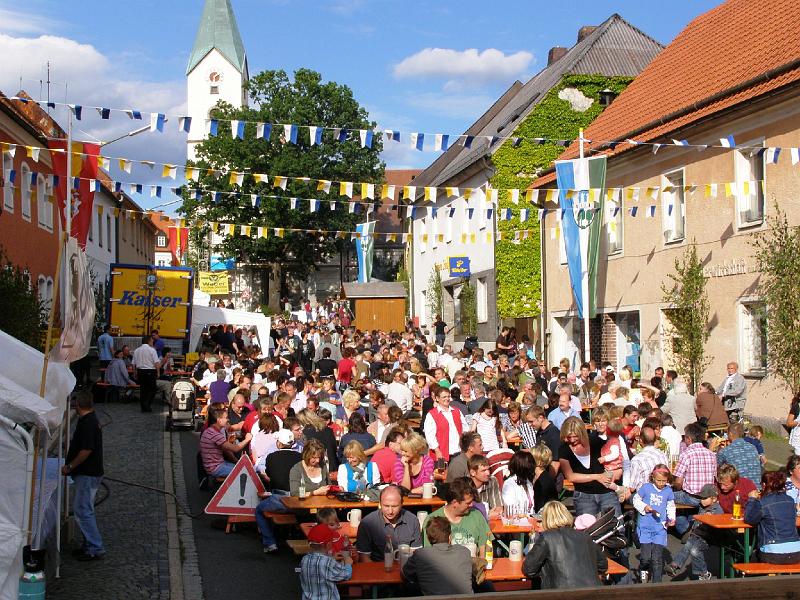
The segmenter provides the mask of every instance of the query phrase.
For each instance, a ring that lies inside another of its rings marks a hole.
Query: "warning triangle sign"
[[[232,471],[226,478],[205,508],[206,514],[235,515],[254,515],[256,507],[260,501],[258,494],[266,491],[251,462],[247,456],[242,456]]]

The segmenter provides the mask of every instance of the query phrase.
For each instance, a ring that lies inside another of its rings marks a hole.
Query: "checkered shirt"
[[[714,484],[716,479],[717,465],[717,458],[714,452],[706,448],[700,443],[693,443],[681,453],[674,475],[683,479],[682,490],[689,494],[698,495],[705,484]]]

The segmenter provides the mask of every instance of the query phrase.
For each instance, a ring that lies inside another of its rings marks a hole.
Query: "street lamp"
[[[108,141],[100,143],[100,147],[105,146],[128,137],[132,137],[151,129],[151,126],[147,125],[127,133],[123,135]],[[168,122],[168,118],[164,118],[164,123]]]

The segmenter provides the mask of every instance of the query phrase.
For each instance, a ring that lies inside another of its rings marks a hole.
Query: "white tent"
[[[19,425],[30,424],[47,433],[55,433],[61,425],[67,399],[75,384],[75,379],[65,363],[49,363],[45,398],[38,395],[44,355],[0,330],[0,354],[5,358],[0,365],[0,468],[4,483],[0,488],[0,600],[16,600],[18,596],[18,583],[22,568],[22,548],[27,543],[28,509],[32,463],[32,447],[29,434]]]
[[[271,319],[260,313],[204,306],[193,304],[192,309],[192,318],[189,348],[190,352],[196,350],[199,341],[204,327],[209,325],[228,324],[251,327],[256,326],[260,347],[265,350],[268,346]]]

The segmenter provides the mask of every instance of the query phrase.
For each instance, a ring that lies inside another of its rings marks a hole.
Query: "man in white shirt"
[[[393,371],[393,381],[388,387],[386,397],[394,402],[405,414],[413,408],[413,396],[411,390],[407,385],[405,375],[401,369],[398,368]]]
[[[453,456],[460,452],[460,435],[468,430],[468,424],[462,412],[450,406],[451,394],[448,388],[440,388],[437,393],[435,406],[427,413],[423,429],[425,437],[431,451],[435,454],[437,459],[443,459],[447,462]]]
[[[448,365],[453,359],[452,353],[452,349],[450,345],[445,345],[441,353],[439,354],[437,362],[435,366],[441,367],[446,369]]]
[[[133,355],[132,364],[137,370],[137,380],[140,386],[140,404],[142,412],[152,412],[152,402],[157,389],[157,383],[159,358],[153,344],[152,336],[147,335],[142,337],[142,345],[134,351]]]

